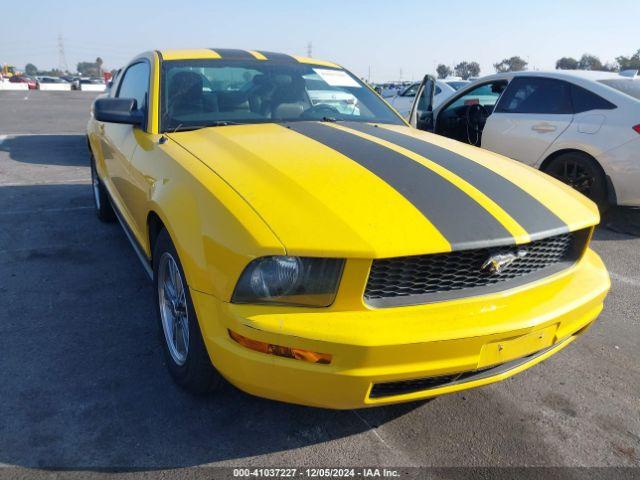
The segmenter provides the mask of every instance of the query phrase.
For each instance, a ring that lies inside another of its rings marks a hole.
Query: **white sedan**
[[[635,72],[553,71],[549,72],[513,72],[485,77],[463,88],[439,106],[429,102],[434,89],[432,77],[427,76],[421,85],[410,115],[410,121],[413,126],[499,153],[540,169],[572,186],[592,199],[604,210],[610,205],[640,206],[640,79]]]
[[[420,86],[419,82],[409,86],[393,97],[386,98],[387,102],[395,108],[403,117],[408,118],[411,108],[417,92]],[[443,80],[437,80],[436,83],[434,95],[434,108],[440,104],[455,93],[456,89],[447,82]]]

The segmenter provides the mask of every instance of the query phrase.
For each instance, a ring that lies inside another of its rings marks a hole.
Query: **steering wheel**
[[[467,135],[469,143],[475,146],[480,146],[481,140],[481,135],[489,115],[488,110],[481,104],[477,103],[468,106],[465,115]]]
[[[322,103],[311,107],[303,112],[301,116],[302,118],[315,119],[320,119],[324,117],[335,117],[340,114],[339,110],[332,106]]]

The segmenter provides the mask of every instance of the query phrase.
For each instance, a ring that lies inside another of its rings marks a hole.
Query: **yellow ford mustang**
[[[278,400],[332,408],[357,408],[420,399],[491,383],[511,376],[560,351],[591,325],[601,311],[610,282],[604,265],[588,244],[599,217],[595,205],[572,189],[528,167],[492,153],[410,128],[385,102],[355,76],[333,63],[267,52],[218,49],[154,51],[138,56],[121,72],[107,95],[96,100],[88,129],[95,202],[100,220],[119,219],[153,282],[168,367],[178,383],[197,393],[215,388],[223,377],[246,392]]]

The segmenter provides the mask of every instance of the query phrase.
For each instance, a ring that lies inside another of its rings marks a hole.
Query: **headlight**
[[[260,257],[251,262],[244,270],[236,286],[232,299],[233,303],[273,303],[321,307],[331,305],[334,301],[344,262],[342,259],[327,259],[307,257],[279,256]]]

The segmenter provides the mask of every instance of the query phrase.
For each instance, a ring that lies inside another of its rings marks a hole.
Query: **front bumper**
[[[484,296],[426,305],[379,309],[346,310],[335,307],[324,309],[238,305],[221,302],[217,298],[195,291],[191,292],[210,357],[218,370],[234,385],[252,394],[277,400],[320,407],[348,409],[417,400],[488,384],[507,378],[538,363],[568,345],[597,318],[610,285],[609,277],[600,258],[590,249],[574,267],[546,279],[508,291]],[[255,352],[240,345],[229,337],[228,330],[258,341],[332,354],[332,364],[322,365]],[[395,390],[382,396],[372,395],[373,385],[453,375],[453,381],[417,391]]]

